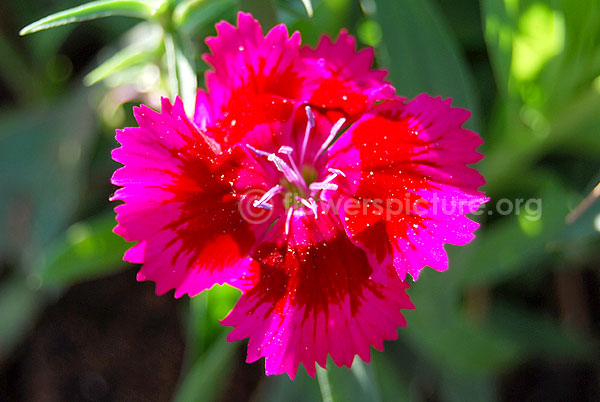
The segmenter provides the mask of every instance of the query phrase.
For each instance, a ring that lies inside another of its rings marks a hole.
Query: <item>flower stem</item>
[[[333,402],[333,399],[327,371],[318,365],[317,364],[316,370],[317,378],[319,385],[322,397],[323,402]]]

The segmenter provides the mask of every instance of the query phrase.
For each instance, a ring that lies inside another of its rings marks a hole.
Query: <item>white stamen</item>
[[[338,169],[334,168],[328,168],[328,171],[333,174],[339,175],[343,177],[346,177],[345,173],[342,171]]]
[[[267,158],[270,154],[270,153],[263,151],[259,150],[255,148],[249,144],[246,144],[246,147],[251,150],[251,151],[257,155],[262,156],[267,156]]]
[[[302,164],[304,160],[306,150],[308,142],[309,135],[312,128],[314,128],[316,124],[315,121],[314,115],[311,108],[307,105],[305,108],[306,114],[308,119],[307,124],[305,131],[305,135],[303,141],[301,152],[300,163]]]
[[[312,197],[307,200],[303,198],[299,197],[296,198],[301,202],[301,203],[312,211],[315,217],[317,217],[317,207],[318,207],[315,201]]]
[[[255,154],[259,156],[266,156],[269,161],[274,163],[277,169],[282,172],[288,181],[295,184],[302,185],[303,181],[300,174],[298,172],[297,168],[293,169],[288,166],[286,162],[275,154],[259,150],[248,144],[245,145],[249,149]]]
[[[253,206],[257,208],[260,208],[266,210],[271,210],[273,209],[273,205],[266,202],[259,204],[257,200],[253,201]]]
[[[302,175],[299,170],[294,160],[291,155],[292,154],[294,150],[292,147],[288,146],[281,146],[278,152],[284,154],[288,156],[288,159],[293,170],[296,174],[298,177],[302,177]],[[301,180],[302,183],[305,180]],[[304,184],[303,188],[306,188]]]
[[[305,110],[308,118],[308,123],[310,124],[311,128],[314,128],[316,124],[315,121],[314,115],[309,105],[305,106]]]
[[[288,210],[288,211],[285,224],[285,234],[287,235],[289,234],[289,230],[292,217],[294,213],[294,206],[291,206]]]
[[[309,188],[313,191],[326,190],[334,190],[334,191],[338,189],[338,185],[333,183],[321,182],[316,182],[311,184],[310,184]]]
[[[309,187],[312,192],[311,195],[314,196],[316,192],[323,190],[323,191],[330,190],[336,191],[340,187],[336,184],[330,182],[339,176],[346,177],[346,176],[341,170],[333,168],[329,168],[328,170],[331,174],[327,176],[324,180],[320,182],[316,182],[312,183]],[[321,199],[323,199],[323,192],[321,195]]]
[[[268,154],[268,160],[274,163],[276,167],[279,171],[283,173],[287,180],[292,183],[301,183],[301,178],[294,170],[290,168],[284,160],[274,154]]]
[[[273,206],[267,202],[271,199],[277,194],[284,190],[284,187],[280,185],[276,185],[270,189],[258,200],[254,200],[252,206],[260,208],[270,210],[272,210]]]
[[[320,155],[326,150],[334,139],[345,122],[346,120],[345,118],[341,118],[333,125],[331,129],[330,134],[325,141],[324,141],[319,150],[316,154],[314,158],[313,163],[317,160]]]

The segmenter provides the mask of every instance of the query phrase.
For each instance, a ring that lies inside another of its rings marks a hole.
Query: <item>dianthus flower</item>
[[[371,69],[373,57],[372,49],[356,51],[354,39],[343,30],[335,42],[324,36],[315,49],[300,46],[300,34],[289,35],[284,24],[274,28],[265,36],[250,14],[239,13],[237,28],[223,21],[216,26],[218,36],[206,39],[211,53],[204,58],[213,69],[205,75],[206,91],[199,91],[194,117],[187,117],[180,98],[172,104],[164,98],[160,114],[143,105],[133,111],[139,126],[116,131],[121,147],[113,150],[113,158],[124,165],[113,174],[112,183],[120,187],[111,199],[125,201],[116,207],[118,225],[114,232],[137,244],[125,253],[124,260],[143,264],[137,279],[155,281],[157,295],[175,288],[175,296],[194,295],[216,284],[227,283],[242,290],[242,297],[221,324],[234,327],[227,339],[231,341],[249,338],[247,362],[265,358],[266,374],[286,373],[293,379],[301,362],[310,376],[315,376],[315,362],[324,368],[329,354],[337,365],[351,366],[355,354],[369,362],[371,345],[382,351],[383,341],[397,338],[397,328],[407,324],[400,310],[414,308],[407,295],[406,273],[416,279],[424,265],[442,271],[448,264],[443,243],[462,245],[470,241],[477,226],[465,216],[487,200],[478,190],[485,180],[468,165],[479,161],[480,136],[461,127],[470,115],[466,110],[450,107],[450,101],[423,95],[411,101],[396,96],[383,71]]]

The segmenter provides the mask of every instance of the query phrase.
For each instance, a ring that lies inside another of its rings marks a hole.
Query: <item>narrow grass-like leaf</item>
[[[219,397],[225,384],[225,379],[231,376],[232,365],[236,350],[239,345],[236,343],[227,342],[224,335],[221,339],[216,340],[211,348],[193,365],[180,384],[173,400],[176,402],[207,402],[219,400]]]
[[[179,82],[177,72],[177,60],[174,37],[170,34],[165,34],[164,37],[165,54],[165,58],[167,69],[167,84],[169,95],[173,100],[179,93]]]
[[[130,47],[123,49],[89,73],[84,78],[84,84],[90,86],[108,77],[117,72],[130,67],[144,63],[152,59],[157,54],[153,51],[148,49],[138,50],[139,47],[134,45]]]
[[[313,9],[311,0],[302,0],[302,2],[306,10],[308,16],[311,17],[313,16]]]
[[[317,365],[316,371],[318,381],[321,392],[323,402],[334,402],[331,387],[327,370]]]
[[[175,51],[177,74],[179,89],[178,91],[184,103],[186,112],[191,116],[194,112],[197,89],[198,83],[191,53],[185,51],[183,44],[179,43],[176,43]]]
[[[124,16],[141,18],[145,19],[153,16],[163,3],[162,0],[153,1],[135,0],[101,0],[92,2],[76,7],[53,14],[30,24],[23,28],[19,33],[22,36],[55,27],[78,22],[96,19],[111,16]]]

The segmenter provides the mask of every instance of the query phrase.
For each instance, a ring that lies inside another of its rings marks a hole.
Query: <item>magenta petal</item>
[[[215,153],[219,147],[186,118],[180,99],[173,105],[165,100],[160,114],[144,106],[134,112],[140,126],[117,131],[117,139],[122,145],[113,151],[113,159],[125,165],[113,174],[112,183],[121,186],[110,199],[125,201],[115,208],[118,224],[114,231],[129,241],[139,242],[124,255],[125,260],[143,264],[137,279],[155,281],[159,295],[173,288],[177,297],[186,293],[194,295],[216,283],[229,283],[243,288],[250,261],[248,254],[257,236],[265,232],[269,222],[252,226],[241,217],[236,190],[243,190],[248,184],[255,188],[265,185],[256,171],[246,175],[243,170],[249,167],[243,161],[246,155],[242,152],[221,156]]]
[[[461,127],[470,115],[466,110],[450,107],[450,102],[422,95],[409,102],[395,101],[382,103],[366,114],[344,134],[329,151],[329,166],[344,170],[349,178],[342,188],[344,200],[352,200],[357,207],[354,211],[345,207],[341,212],[346,231],[353,241],[367,252],[372,264],[385,264],[392,259],[401,279],[408,273],[416,279],[423,266],[430,266],[441,272],[449,267],[443,244],[465,244],[471,240],[478,225],[464,215],[474,212],[487,199],[477,189],[486,182],[480,174],[468,165],[479,161],[482,156],[475,150],[481,143],[480,136]]]
[[[304,46],[301,51],[302,60],[305,66],[307,81],[303,91],[304,97],[317,106],[330,109],[342,110],[345,115],[352,118],[363,112],[377,101],[395,98],[395,91],[391,84],[384,79],[388,72],[384,70],[373,70],[372,66],[374,58],[373,49],[369,48],[357,51],[355,40],[346,30],[342,30],[336,41],[332,41],[328,36],[323,36],[315,49]]]
[[[211,53],[204,56],[205,61],[213,67],[213,71],[208,72],[206,78],[207,86],[217,109],[225,105],[234,92],[238,89],[250,86],[258,93],[269,93],[295,99],[295,92],[301,83],[293,70],[297,59],[300,45],[300,35],[296,32],[290,37],[286,27],[282,24],[275,27],[264,36],[258,22],[250,14],[239,12],[238,17],[237,28],[226,22],[221,22],[216,26],[217,36],[207,38],[206,41]]]

